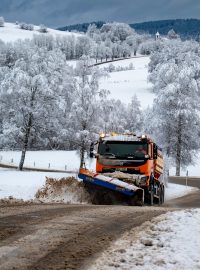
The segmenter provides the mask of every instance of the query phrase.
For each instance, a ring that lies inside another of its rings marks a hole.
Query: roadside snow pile
[[[35,198],[41,202],[45,202],[45,203],[49,202],[66,203],[86,203],[90,202],[89,197],[89,195],[84,188],[83,183],[78,181],[76,178],[72,177],[68,177],[66,178],[56,179],[50,178],[46,178],[46,182],[44,186],[36,192]]]
[[[0,199],[4,199],[7,198],[7,200],[10,196],[16,199],[21,199],[25,201],[29,201],[34,199],[36,193],[45,183],[45,181],[46,177],[59,179],[65,177],[72,176],[76,175],[74,174],[61,173],[37,172],[21,171],[5,169],[0,168]]]
[[[104,252],[88,270],[95,270],[102,269],[106,270],[119,269],[127,270],[131,269],[140,270],[147,270],[151,269],[158,270],[178,270],[176,269],[186,270],[191,269],[195,270],[200,269],[200,259],[199,255],[200,251],[200,231],[199,227],[200,221],[200,209],[194,209],[190,210],[187,210],[172,212],[165,214],[153,219],[152,222],[146,222],[141,227],[135,228],[131,231],[127,233],[119,240],[115,242],[111,249]]]
[[[176,184],[168,183],[166,188],[165,189],[165,201],[170,201],[168,200],[174,199],[180,197],[181,197],[195,191],[199,189],[197,188],[188,186],[180,185]]]

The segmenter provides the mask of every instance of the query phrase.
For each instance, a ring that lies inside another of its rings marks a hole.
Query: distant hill
[[[196,19],[177,19],[173,20],[166,20],[152,21],[140,23],[134,23],[129,25],[136,30],[138,32],[143,32],[151,34],[155,34],[158,31],[160,34],[165,35],[167,34],[169,30],[173,28],[175,32],[179,34],[182,38],[195,38],[199,36],[200,34],[200,20]],[[96,22],[87,23],[72,25],[59,28],[58,29],[58,30],[67,31],[71,31],[86,32],[89,25],[90,24],[96,24],[97,28],[101,28],[101,26],[106,22],[100,21]]]
[[[178,34],[182,37],[192,37],[194,38],[200,35],[200,20],[196,19],[177,19],[175,20],[168,20],[152,21],[140,23],[132,24],[129,25],[134,28],[136,31],[141,32],[147,32],[150,34],[154,34],[158,31],[161,35],[166,35],[170,29],[172,29]]]
[[[96,22],[85,23],[79,24],[71,25],[63,27],[58,28],[57,30],[66,31],[71,31],[86,32],[88,28],[88,27],[90,24],[94,24],[98,27],[96,28],[101,28],[103,24],[107,23],[103,21],[98,21]]]

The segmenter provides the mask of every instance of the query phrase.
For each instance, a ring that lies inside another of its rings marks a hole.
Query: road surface
[[[21,269],[19,270],[30,269],[40,270],[47,269],[86,269],[98,253],[107,248],[111,245],[113,240],[119,238],[121,234],[130,229],[140,225],[145,221],[150,220],[154,217],[161,214],[176,209],[172,207],[200,207],[199,203],[200,191],[199,191],[179,199],[171,201],[162,207],[151,207],[147,206],[141,207],[119,206],[72,205],[60,204],[51,204],[47,205],[43,204],[11,205],[0,204],[0,270]]]

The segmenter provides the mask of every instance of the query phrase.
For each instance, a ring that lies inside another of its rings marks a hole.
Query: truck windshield
[[[139,142],[130,142],[124,141],[126,142],[118,141],[104,141],[99,144],[98,153],[101,155],[107,156],[109,157],[116,158],[139,159],[144,159],[144,157],[147,153],[148,155],[148,150],[147,143]]]

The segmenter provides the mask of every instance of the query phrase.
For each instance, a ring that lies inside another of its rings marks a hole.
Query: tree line
[[[80,150],[81,164],[83,163],[85,154],[88,149],[90,144],[98,135],[100,131],[108,132],[113,130],[121,132],[126,129],[135,129],[140,123],[130,117],[134,109],[138,109],[137,113],[141,114],[139,102],[135,96],[129,106],[124,105],[118,100],[110,100],[108,91],[99,89],[99,80],[102,76],[106,76],[106,72],[92,65],[92,61],[89,56],[82,56],[74,68],[67,64],[65,54],[59,49],[50,49],[44,46],[42,47],[38,46],[32,41],[18,41],[12,44],[1,44],[0,51],[0,149],[13,149],[21,150],[22,154],[19,169],[22,169],[27,149],[51,149]],[[134,104],[137,104],[137,108],[134,108]]]

